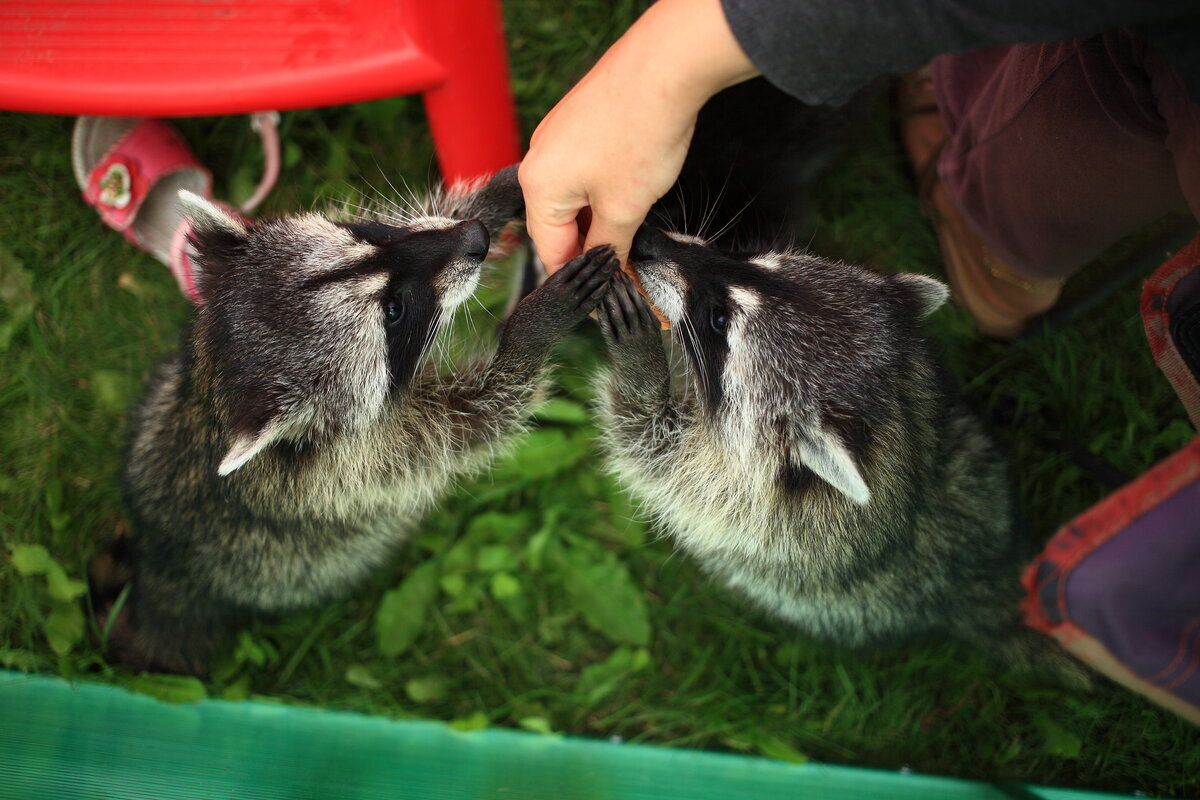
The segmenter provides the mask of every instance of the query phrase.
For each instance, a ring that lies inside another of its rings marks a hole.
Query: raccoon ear
[[[268,446],[278,439],[283,427],[278,419],[269,422],[256,432],[245,432],[237,435],[218,468],[218,476],[225,477],[242,466]]]
[[[927,317],[940,307],[949,298],[949,289],[944,283],[931,277],[915,273],[904,273],[893,276],[894,283],[904,290],[905,295],[914,302],[922,318]]]
[[[223,273],[233,263],[237,260],[249,233],[246,223],[210,201],[186,190],[180,190],[178,196],[182,209],[193,222],[189,238],[194,250],[194,256],[191,260],[193,276],[201,297],[207,298],[212,289],[212,280]]]
[[[870,498],[870,493],[850,453],[839,436],[826,427],[812,427],[804,430],[794,437],[791,457],[859,505],[866,505]]]
[[[230,236],[244,237],[249,233],[246,225],[228,212],[207,199],[187,190],[180,190],[177,196],[184,211],[192,220],[195,231],[201,236],[207,234],[220,232]]]

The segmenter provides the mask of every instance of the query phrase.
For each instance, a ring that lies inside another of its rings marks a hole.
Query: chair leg
[[[443,178],[449,184],[488,175],[520,159],[516,116],[509,80],[501,14],[498,0],[459,0],[455,3],[437,4],[438,13],[426,22],[434,57],[447,67],[449,77],[445,83],[424,93],[424,100]]]

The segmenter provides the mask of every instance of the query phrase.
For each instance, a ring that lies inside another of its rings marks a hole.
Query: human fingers
[[[581,252],[579,230],[576,219],[580,210],[586,205],[586,198],[573,192],[556,191],[541,180],[537,166],[528,159],[522,163],[519,174],[526,205],[526,230],[548,272],[552,274]]]
[[[631,221],[631,217],[617,218],[612,218],[604,216],[593,209],[592,219],[584,246],[585,249],[599,245],[606,244],[612,247],[623,266],[627,261],[633,237],[645,216],[644,212],[637,221]]]

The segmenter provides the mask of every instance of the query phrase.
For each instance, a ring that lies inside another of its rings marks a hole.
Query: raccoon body
[[[668,318],[690,369],[685,391],[672,388],[659,325],[647,305],[622,278],[601,307],[600,318],[613,363],[599,378],[597,397],[611,470],[674,539],[712,574],[764,610],[808,635],[851,647],[946,634],[1000,651],[1015,661],[1029,663],[1035,636],[1018,625],[1018,577],[1022,556],[1003,459],[975,420],[945,386],[936,360],[919,329],[921,320],[944,302],[948,292],[942,283],[920,275],[887,276],[789,251],[733,257],[694,239],[642,228],[630,256],[646,294]]]
[[[184,198],[194,222],[201,304],[183,336],[181,352],[160,365],[134,415],[124,479],[132,535],[101,563],[131,585],[127,604],[112,633],[118,657],[135,667],[199,674],[230,628],[254,614],[279,614],[342,595],[386,562],[453,481],[486,465],[497,451],[520,432],[543,380],[552,344],[590,313],[616,264],[612,251],[598,249],[579,257],[523,300],[510,315],[493,357],[443,374],[425,363],[432,343],[452,312],[474,292],[492,235],[524,208],[513,167],[470,194],[443,198],[441,207],[393,219],[335,222],[313,213],[246,225],[197,197]],[[93,581],[103,594],[104,575]]]

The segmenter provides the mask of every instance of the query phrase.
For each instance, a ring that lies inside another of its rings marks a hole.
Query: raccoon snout
[[[663,245],[667,238],[662,232],[643,224],[636,233],[631,246],[629,259],[634,262],[648,262],[662,260]]]
[[[483,222],[477,219],[473,219],[462,223],[459,227],[463,237],[463,254],[465,258],[478,262],[484,261],[490,249],[490,236],[486,227]]]

